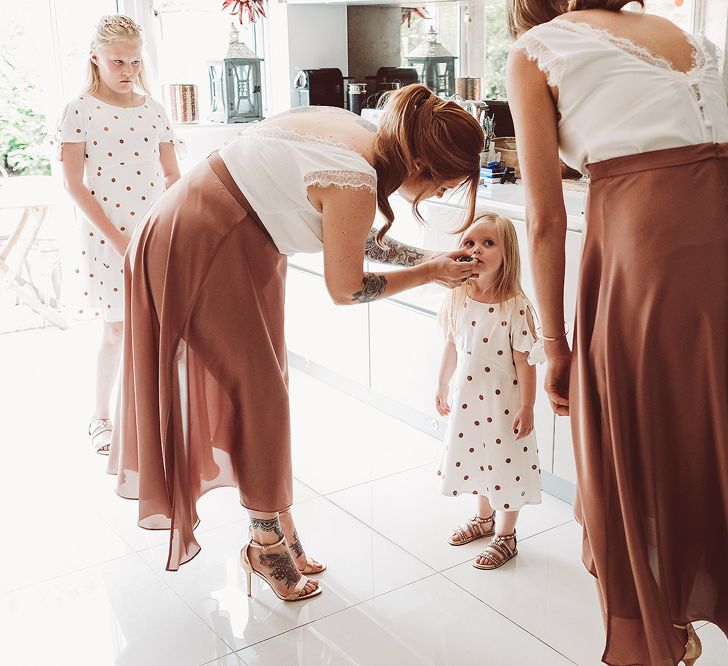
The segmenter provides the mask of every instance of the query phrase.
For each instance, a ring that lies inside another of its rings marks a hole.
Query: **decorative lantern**
[[[246,45],[239,41],[238,31],[232,23],[230,35],[230,44],[225,58],[220,61],[208,61],[211,112],[210,117],[212,121],[229,123],[246,122],[262,120],[262,103],[260,63],[264,60],[255,55]]]
[[[407,56],[408,64],[416,70],[420,81],[438,95],[443,97],[452,95],[455,91],[455,74],[454,65],[456,57],[451,54],[438,40],[438,32],[431,26],[425,36],[425,41]]]

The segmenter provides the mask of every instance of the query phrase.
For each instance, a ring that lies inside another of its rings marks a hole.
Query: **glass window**
[[[63,105],[70,99],[80,93],[86,76],[86,64],[93,27],[101,15],[116,12],[116,0],[79,0],[73,4],[73,11],[64,8],[64,3],[45,3],[31,12],[24,3],[6,3],[3,7],[3,19],[0,25],[0,165],[12,175],[44,175],[49,173],[53,164],[44,145],[48,127],[54,127]]]
[[[160,84],[193,84],[198,86],[198,100],[201,121],[208,121],[210,112],[210,89],[207,62],[211,60],[223,60],[228,49],[232,26],[238,31],[241,39],[253,52],[257,52],[256,27],[248,24],[241,26],[237,17],[220,10],[220,3],[202,3],[197,0],[153,0],[153,9],[156,22],[156,37],[157,75]]]
[[[460,8],[456,5],[429,5],[412,12],[408,18],[403,21],[401,28],[401,67],[408,67],[407,56],[425,41],[427,32],[433,27],[438,33],[438,41],[454,56],[458,57],[460,48]],[[456,59],[455,64],[456,75],[459,75],[459,63]]]
[[[693,32],[693,18],[696,0],[645,0],[645,11],[654,14],[662,16],[669,19],[686,32]]]

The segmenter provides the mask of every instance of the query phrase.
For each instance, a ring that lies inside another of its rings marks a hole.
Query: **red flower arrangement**
[[[231,8],[231,15],[238,15],[240,24],[244,24],[244,15],[250,23],[255,23],[260,18],[266,17],[265,6],[265,0],[223,0],[222,11]]]
[[[402,8],[401,23],[403,24],[407,21],[407,28],[411,27],[411,22],[413,14],[423,19],[427,20],[431,20],[432,17],[430,17],[425,6],[420,8]]]

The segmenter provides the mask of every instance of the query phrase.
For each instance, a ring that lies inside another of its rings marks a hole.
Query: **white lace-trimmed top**
[[[728,108],[722,81],[706,40],[686,35],[694,50],[693,65],[688,72],[679,72],[664,58],[653,54],[640,45],[588,24],[558,18],[525,32],[513,45],[513,49],[524,51],[546,75],[550,86],[558,87],[559,139],[561,158],[570,166],[584,173],[586,164],[637,153],[703,143],[728,141]]]
[[[236,183],[260,218],[280,252],[290,256],[296,253],[314,253],[323,250],[322,215],[309,203],[307,189],[311,185],[344,187],[368,191],[376,198],[377,184],[376,171],[361,154],[343,143],[338,143],[319,136],[302,134],[280,127],[252,126],[232,142],[220,150],[220,155]]]

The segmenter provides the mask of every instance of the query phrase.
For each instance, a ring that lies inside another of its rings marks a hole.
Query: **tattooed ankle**
[[[265,519],[252,517],[250,518],[251,526],[254,530],[259,530],[265,532],[273,532],[280,540],[285,536],[280,526],[279,518]]]
[[[290,546],[290,550],[292,551],[296,558],[302,557],[304,550],[302,544],[298,536],[297,531],[294,530],[293,538],[293,542]]]
[[[259,557],[260,564],[268,568],[271,571],[267,574],[272,578],[279,581],[285,581],[286,587],[291,588],[297,584],[301,575],[294,563],[289,553],[283,553],[261,554]]]

